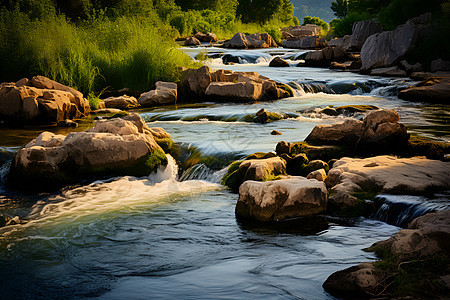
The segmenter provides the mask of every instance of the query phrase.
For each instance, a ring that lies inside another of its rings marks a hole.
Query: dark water
[[[238,223],[233,210],[238,197],[217,183],[223,171],[197,166],[180,180],[176,178],[176,166],[172,160],[167,169],[143,178],[121,177],[65,189],[55,194],[23,195],[7,189],[0,183],[0,213],[10,217],[19,216],[24,224],[0,228],[0,298],[39,298],[170,299],[333,299],[320,286],[331,273],[358,263],[374,259],[373,254],[361,251],[376,241],[386,239],[400,229],[381,221],[363,218],[343,224],[329,223],[307,233],[302,226],[292,226],[286,231],[279,228]],[[411,132],[449,142],[449,107],[402,101],[395,96],[395,89],[410,82],[406,79],[375,78],[351,73],[309,68],[269,68],[265,53],[256,64],[224,65],[219,58],[209,63],[214,67],[245,71],[253,71],[297,87],[296,97],[274,102],[236,105],[207,103],[150,109],[140,111],[151,127],[164,127],[176,142],[198,148],[202,153],[218,157],[249,154],[258,151],[272,151],[279,140],[302,141],[315,125],[341,122],[350,116],[328,117],[317,112],[327,105],[369,104],[384,108],[395,108]],[[7,162],[19,147],[38,135],[43,129],[65,134],[57,128],[27,128],[23,130],[0,129],[0,176],[7,172]],[[243,117],[262,108],[291,115],[288,119],[263,125],[244,121]],[[345,93],[305,93],[307,85],[350,89]],[[78,130],[83,130],[93,124],[88,119]],[[272,130],[282,131],[282,136],[269,135]],[[284,56],[284,50],[267,50]],[[448,193],[438,200],[448,203]],[[259,51],[250,51],[251,57],[257,56]],[[417,197],[414,201],[423,202],[428,199]],[[239,55],[239,51],[226,51]],[[350,117],[362,118],[363,114]]]

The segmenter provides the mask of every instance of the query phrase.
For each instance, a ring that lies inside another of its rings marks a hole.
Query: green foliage
[[[283,23],[293,23],[293,14],[294,8],[289,0],[240,0],[237,8],[236,13],[244,23],[248,23],[255,22],[260,24],[264,24],[269,22],[273,20],[277,20]]]
[[[343,37],[344,35],[348,35],[352,33],[352,28],[354,23],[360,21],[370,19],[370,15],[366,13],[364,13],[350,12],[345,18],[341,19],[333,19],[330,23],[331,29],[335,35],[339,37]]]
[[[322,29],[326,31],[328,31],[329,27],[328,23],[327,23],[321,19],[317,17],[305,16],[303,20],[303,26],[307,24],[312,24],[321,26]]]
[[[347,14],[348,9],[347,0],[336,0],[331,3],[331,9],[334,13],[335,16],[340,19],[344,18]]]
[[[67,20],[63,15],[49,14],[39,19],[32,19],[25,13],[18,10],[9,11],[0,10],[0,62],[2,66],[0,70],[0,80],[11,81],[35,75],[43,75],[57,81],[75,88],[87,95],[98,92],[105,86],[117,89],[127,87],[133,90],[141,91],[148,90],[157,80],[173,81],[179,77],[178,67],[191,65],[189,57],[176,49],[176,45],[170,40],[173,32],[170,27],[152,19],[144,17],[122,17],[111,19],[101,15],[94,19],[81,22],[77,25]]]

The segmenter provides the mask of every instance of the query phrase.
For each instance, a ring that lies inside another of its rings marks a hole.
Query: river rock
[[[326,183],[332,192],[329,200],[330,204],[341,209],[358,206],[359,200],[353,195],[360,191],[367,191],[380,193],[401,194],[425,194],[433,191],[446,190],[450,188],[450,162],[445,162],[427,159],[423,157],[403,158],[398,158],[386,155],[362,159],[345,157],[334,163],[333,168],[329,171]]]
[[[385,241],[377,242],[367,250],[379,252],[384,251],[396,255],[399,262],[429,258],[431,258],[437,255],[443,256],[449,256],[450,252],[450,221],[450,210],[439,211],[441,212],[429,213],[415,219],[408,225],[407,229],[402,229],[394,236]]]
[[[245,82],[236,83],[228,82],[212,82],[208,87],[205,92],[205,96],[210,97],[215,99],[213,100],[221,100],[226,101],[230,99],[234,102],[247,102],[256,101],[261,98],[262,92],[262,84],[257,83]]]
[[[409,87],[405,89],[400,91],[398,97],[405,100],[412,101],[428,102],[437,103],[448,104],[448,100],[450,99],[450,73],[443,73],[427,79],[420,83],[415,86]]]
[[[400,68],[396,66],[391,66],[393,67],[378,68],[372,69],[370,73],[370,75],[377,76],[396,77],[406,77],[407,75],[406,71],[401,69]]]
[[[444,71],[450,71],[450,61],[445,61],[441,59],[437,59],[432,61],[430,66],[431,72]]]
[[[266,182],[247,181],[242,184],[239,189],[239,197],[235,211],[237,216],[262,221],[280,221],[292,218],[313,216],[325,212],[327,205],[327,191],[324,183],[314,179],[310,180],[303,177],[292,177],[292,178]]]
[[[155,171],[159,166],[167,164],[167,158],[162,148],[158,145],[155,136],[138,114],[131,114],[124,117],[97,121],[93,129],[83,132],[73,132],[66,136],[56,135],[52,133],[45,132],[16,152],[7,177],[7,183],[19,189],[28,189],[40,191],[53,190],[63,185],[100,176],[110,176],[123,175],[146,176]]]
[[[313,36],[317,36],[319,35],[321,31],[321,27],[319,25],[311,24],[307,24],[303,26],[301,25],[292,26],[281,28],[282,36],[283,34],[283,39],[289,39],[290,36],[293,39],[299,39],[305,37]]]
[[[362,263],[362,264],[348,268],[344,270],[336,272],[327,278],[322,287],[329,293],[334,296],[349,299],[367,298],[371,295],[376,295],[381,291],[381,287],[378,291],[379,284],[383,278],[383,272],[375,267],[373,263]]]
[[[324,39],[317,36],[311,36],[307,37],[301,38],[297,40],[283,40],[281,45],[285,48],[302,49],[318,49],[323,48],[327,46],[327,41]]]
[[[227,48],[242,49],[249,49],[262,48],[277,47],[276,43],[271,36],[266,33],[257,33],[247,36],[242,33],[236,33],[231,39],[224,42],[223,47]]]
[[[270,60],[269,67],[289,67],[289,63],[278,56]]]
[[[124,95],[123,96],[115,97],[110,97],[102,100],[105,104],[105,108],[114,108],[122,110],[130,109],[139,107],[140,105],[135,97]]]
[[[264,100],[274,100],[293,96],[293,92],[291,88],[284,84],[278,83],[266,77],[260,75],[256,72],[234,72],[227,70],[217,70],[213,72],[209,67],[205,66],[198,69],[189,69],[182,74],[182,79],[178,85],[181,98],[190,100],[193,98],[217,101],[236,102],[261,101]]]
[[[306,66],[321,67],[328,67],[332,61],[340,61],[345,59],[345,54],[341,47],[326,47],[325,49],[310,52],[306,55],[305,60]]]
[[[343,49],[347,51],[360,51],[365,42],[368,37],[374,34],[382,32],[383,28],[379,23],[369,20],[365,20],[363,21],[356,22],[353,24],[352,33],[348,45]]]
[[[176,103],[177,99],[177,84],[175,83],[158,81],[155,85],[156,85],[156,89],[145,93],[141,94],[138,100],[139,104],[144,107],[149,107]]]
[[[265,159],[254,159],[243,161],[239,167],[240,172],[243,176],[243,181],[250,180],[259,181],[263,181],[268,180],[272,177],[280,175],[286,174],[286,166],[285,161],[278,157],[272,157]]]
[[[399,296],[406,293],[407,297],[398,299],[444,299],[448,294],[448,267],[448,261],[450,250],[450,209],[444,211],[429,213],[414,220],[409,224],[407,229],[400,230],[394,237],[373,244],[367,251],[374,251],[381,256],[381,261],[377,263],[364,263],[332,274],[323,284],[324,289],[333,296],[351,299],[359,298],[363,299],[370,298],[374,295],[392,298],[393,293]],[[431,276],[436,285],[442,287],[429,289]],[[410,288],[405,289],[397,285],[406,285]],[[402,282],[401,278],[408,278],[408,282]],[[393,281],[399,284],[392,285]],[[436,264],[440,265],[436,269]]]
[[[361,153],[376,153],[379,151],[386,153],[386,151],[400,151],[406,146],[409,136],[404,125],[398,122],[398,113],[394,110],[378,110],[369,113],[362,121],[352,119],[347,120],[343,123],[327,125],[319,125],[315,127],[305,140],[305,141],[319,144],[328,145],[338,144],[346,147],[350,147],[353,151]]]
[[[75,119],[83,117],[90,113],[89,103],[80,92],[42,76],[34,76],[31,81],[22,79],[17,83],[3,83],[0,87],[0,119],[12,124],[41,123],[46,124],[53,123],[57,123],[66,119]]]
[[[337,38],[332,40],[327,43],[327,46],[334,47],[339,47],[344,50],[344,51],[348,49],[348,46],[350,42],[351,36],[352,35],[346,35],[342,38]]]
[[[188,37],[185,41],[184,45],[187,46],[197,46],[201,45],[201,42],[195,37]]]
[[[368,37],[361,50],[362,70],[368,70],[378,68],[390,67],[398,63],[413,49],[414,49],[418,41],[424,36],[429,33],[432,25],[426,24],[431,16],[431,14],[425,14],[425,15],[409,20],[404,24],[399,26],[394,31],[386,31],[372,35]]]
[[[218,40],[216,34],[212,33],[208,33],[204,34],[204,33],[199,32],[194,35],[194,37],[197,39],[202,42],[213,43],[217,42]]]
[[[307,175],[307,179],[315,179],[319,181],[325,181],[327,177],[326,171],[324,169],[320,169],[311,172]]]

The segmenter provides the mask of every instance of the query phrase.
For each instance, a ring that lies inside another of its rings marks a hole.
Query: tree
[[[303,22],[302,26],[309,24],[319,25],[325,32],[328,31],[329,27],[328,23],[321,19],[317,17],[305,16],[303,20]]]
[[[331,3],[331,8],[333,11],[336,17],[340,18],[340,19],[344,18],[347,14],[348,10],[348,7],[347,0],[336,0]]]

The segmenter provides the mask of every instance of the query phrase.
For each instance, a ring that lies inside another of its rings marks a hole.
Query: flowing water
[[[178,177],[176,162],[171,157],[168,167],[146,177],[138,178],[125,176],[67,187],[54,194],[23,194],[6,189],[2,183],[14,151],[44,130],[60,131],[56,128],[28,128],[21,130],[0,130],[0,214],[10,217],[18,216],[22,223],[0,228],[0,298],[34,298],[171,299],[175,298],[190,299],[333,299],[320,286],[332,272],[375,258],[372,254],[361,250],[376,241],[388,238],[412,218],[428,211],[448,208],[448,192],[431,198],[384,195],[376,200],[379,209],[373,219],[329,220],[317,227],[307,230],[299,224],[278,227],[239,223],[235,218],[234,207],[238,197],[219,184],[225,161],[259,151],[272,151],[280,140],[293,142],[303,140],[315,125],[341,122],[347,118],[362,118],[363,115],[329,117],[318,112],[328,105],[370,104],[383,108],[396,108],[410,132],[448,142],[450,106],[446,105],[430,105],[399,100],[395,95],[399,87],[413,83],[406,78],[392,79],[295,66],[302,51],[279,49],[241,51],[212,48],[193,48],[184,50],[194,57],[202,50],[213,58],[207,62],[211,67],[242,71],[256,71],[265,76],[288,84],[295,88],[296,97],[272,102],[249,104],[200,103],[150,109],[138,111],[151,127],[164,127],[176,142],[223,162],[214,168],[198,163]],[[266,124],[245,122],[247,115],[254,114],[261,108],[290,115],[287,119]],[[269,68],[268,63],[274,54],[288,58],[292,68]],[[79,131],[91,126],[92,120],[86,120]],[[281,131],[281,136],[270,135],[272,130]],[[240,64],[224,65],[224,61],[236,61]]]

